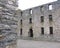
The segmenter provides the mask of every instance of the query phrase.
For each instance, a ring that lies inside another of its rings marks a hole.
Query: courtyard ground
[[[17,48],[60,48],[60,43],[58,42],[51,42],[43,41],[39,41],[27,40],[18,39],[17,44]]]

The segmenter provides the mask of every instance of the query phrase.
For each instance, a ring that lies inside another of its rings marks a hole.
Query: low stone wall
[[[25,37],[21,36],[18,38],[25,40],[33,40],[40,41],[44,41],[55,42],[60,42],[60,37],[56,36],[58,37],[56,37],[52,35],[41,35],[38,37],[33,38],[35,37],[31,38],[33,37]]]

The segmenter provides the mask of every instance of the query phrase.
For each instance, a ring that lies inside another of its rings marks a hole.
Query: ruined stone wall
[[[18,16],[16,16],[16,9],[18,6],[16,2],[18,1],[16,0],[0,0],[0,47],[4,48],[8,45],[15,43],[17,38],[17,26],[18,24],[17,25],[18,21]],[[12,47],[11,46],[11,48],[12,48]]]
[[[22,18],[22,36],[25,37],[29,37],[29,34],[28,33],[30,28],[32,27],[33,31],[33,38],[37,38],[41,40],[41,39],[45,40],[49,40],[58,41],[60,40],[60,1],[56,1],[51,3],[46,4],[36,7],[24,10],[23,12],[22,10],[23,13],[20,19],[21,20]],[[51,36],[50,33],[49,27],[53,27],[53,34]],[[44,27],[44,35],[41,35],[41,27]],[[44,16],[44,22],[42,24],[41,21],[41,16]],[[49,15],[52,15],[52,21],[50,23],[49,19]],[[32,24],[29,23],[29,18],[32,18]],[[52,5],[52,10],[49,10],[49,5]],[[32,9],[32,14],[30,14],[30,9]],[[20,26],[21,28],[21,25]]]

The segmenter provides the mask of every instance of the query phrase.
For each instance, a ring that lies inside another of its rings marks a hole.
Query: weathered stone
[[[0,43],[0,44],[3,44],[1,45],[2,46],[4,47],[5,46],[12,44],[16,42],[16,39],[17,39],[17,31],[16,30],[17,30],[17,26],[19,25],[17,24],[18,23],[18,16],[16,16],[16,9],[19,6],[17,5],[17,0],[0,0],[0,29],[1,31],[0,31],[0,34],[2,35],[0,38],[2,38],[2,39],[0,40],[2,43]],[[4,37],[3,39],[2,37]],[[12,48],[11,46],[10,48]]]
[[[24,10],[23,12],[22,10],[22,17],[20,12],[20,21],[22,18],[22,26],[20,23],[20,30],[22,28],[22,35],[24,37],[29,37],[29,29],[32,28],[33,32],[33,38],[36,39],[40,40],[38,39],[42,40],[46,40],[53,41],[51,40],[56,41],[60,41],[60,20],[59,22],[60,18],[60,1],[59,0],[51,3],[46,4],[36,7]],[[41,27],[44,27],[44,35],[41,35]],[[54,34],[50,35],[50,29],[48,28],[53,27],[53,33]],[[41,16],[44,16],[44,22],[42,24],[41,21]],[[49,15],[52,15],[52,21],[49,21]],[[32,18],[32,24],[29,23],[29,19]],[[49,11],[49,5],[52,5],[52,9],[51,7]],[[30,10],[32,10],[32,14],[30,14]],[[21,32],[21,31],[20,31],[20,32]]]

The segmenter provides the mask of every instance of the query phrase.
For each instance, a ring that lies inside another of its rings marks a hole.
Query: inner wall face
[[[40,6],[29,9],[25,9],[27,10],[22,11],[20,18],[21,21],[22,19],[22,24],[20,24],[20,30],[22,28],[22,34],[21,36],[26,37],[30,37],[31,33],[30,31],[31,27],[33,31],[32,35],[33,33],[33,38],[38,38],[39,36],[39,40],[43,35],[45,41],[46,40],[50,40],[48,39],[54,40],[55,40],[59,41],[60,39],[59,40],[60,36],[59,38],[60,34],[60,20],[59,22],[60,18],[59,15],[60,17],[60,12],[59,14],[60,10],[60,1],[58,1],[50,3]],[[29,34],[29,32],[30,32],[30,33]],[[47,36],[48,36],[48,37],[47,38]],[[53,39],[53,38],[54,38],[55,39]],[[21,32],[21,31],[20,31],[20,32]]]

